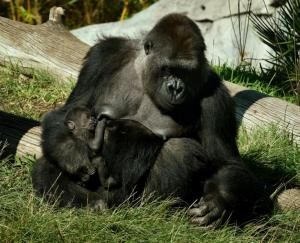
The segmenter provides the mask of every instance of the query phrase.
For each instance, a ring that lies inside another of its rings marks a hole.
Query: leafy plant
[[[275,16],[271,18],[256,17],[253,13],[250,18],[262,41],[271,48],[272,52],[269,52],[271,58],[267,60],[271,65],[271,67],[262,69],[263,75],[267,75],[270,79],[272,84],[279,86],[283,89],[291,92],[298,97],[298,105],[300,105],[300,30],[300,0],[288,0],[285,5],[281,6]]]
[[[238,6],[237,23],[234,22],[233,17],[230,18],[234,35],[235,45],[236,43],[239,53],[240,63],[245,63],[246,51],[245,53],[247,40],[249,29],[249,15],[245,15],[245,18],[242,18],[243,15],[241,11],[241,1],[238,1],[237,4]],[[252,4],[252,0],[248,0],[246,7],[246,12],[250,13]],[[228,4],[231,17],[233,14],[231,10],[231,0],[228,0]]]

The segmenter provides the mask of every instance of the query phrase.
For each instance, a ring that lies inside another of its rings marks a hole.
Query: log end
[[[57,7],[55,6],[50,9],[49,17],[49,21],[56,23],[62,24],[62,17],[64,14],[64,9],[61,7]]]
[[[289,189],[285,190],[278,194],[278,195],[275,200],[275,207],[279,210],[285,212],[293,210],[300,210],[300,189],[298,188],[292,188],[294,189]]]

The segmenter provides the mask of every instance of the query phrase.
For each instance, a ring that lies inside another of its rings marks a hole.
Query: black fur
[[[135,121],[123,119],[119,120],[107,121],[101,151],[94,159],[93,164],[100,170],[98,174],[92,176],[89,181],[83,183],[77,178],[68,173],[63,172],[58,165],[52,163],[43,157],[37,161],[32,171],[33,186],[37,191],[39,195],[44,195],[48,198],[58,199],[60,205],[83,206],[90,202],[90,204],[97,204],[97,201],[102,200],[106,202],[109,206],[121,204],[132,193],[140,194],[143,190],[146,180],[145,176],[151,169],[163,145],[163,140],[142,125]],[[106,188],[102,186],[110,178],[114,178],[115,184]],[[104,169],[106,176],[100,176],[104,174]]]
[[[44,157],[39,158],[34,165],[32,172],[32,179],[33,187],[38,195],[53,203],[56,202],[58,206],[80,207],[88,205],[95,206],[99,203],[102,198],[102,195],[95,191],[89,190],[81,185],[81,181],[77,178],[67,173],[62,171],[57,165],[50,162]]]
[[[218,222],[225,211],[239,215],[251,214],[256,203],[263,191],[256,179],[242,164],[236,143],[237,129],[234,112],[234,103],[222,81],[209,67],[204,55],[205,47],[202,35],[196,24],[186,17],[178,14],[170,14],[160,20],[142,41],[123,38],[105,38],[91,48],[87,55],[76,86],[62,109],[48,113],[42,122],[42,146],[45,158],[50,161],[56,161],[63,170],[66,162],[81,158],[82,152],[73,141],[65,139],[66,128],[61,125],[64,115],[68,109],[81,105],[94,109],[96,113],[113,119],[124,118],[138,121],[159,136],[167,139],[157,159],[147,173],[141,166],[145,157],[141,156],[141,164],[133,163],[127,170],[123,170],[120,161],[114,170],[124,174],[122,184],[128,183],[131,173],[137,170],[139,175],[145,172],[147,179],[143,189],[147,191],[156,191],[158,196],[169,195],[176,195],[189,202],[201,198],[200,202],[189,212],[193,217],[193,221],[201,225],[209,225]],[[120,155],[124,156],[132,150],[123,144],[119,149],[124,149]],[[141,151],[147,151],[147,147],[140,147]],[[110,149],[115,149],[114,144]]]

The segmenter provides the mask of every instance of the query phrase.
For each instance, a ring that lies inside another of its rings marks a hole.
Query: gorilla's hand
[[[68,174],[74,177],[74,175],[77,181],[78,179],[83,182],[87,182],[90,178],[90,176],[96,173],[96,168],[90,162],[88,163],[84,163],[84,165],[82,161],[78,162],[74,162],[72,166],[68,167],[67,166],[67,170]]]
[[[214,195],[208,195],[206,196],[201,198],[199,202],[194,204],[191,209],[189,209],[188,213],[191,218],[191,222],[205,228],[215,228],[219,226],[223,221],[226,212],[224,202],[223,204],[222,200]]]

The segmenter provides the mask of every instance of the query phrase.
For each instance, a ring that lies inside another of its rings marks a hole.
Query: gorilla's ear
[[[153,47],[153,42],[151,40],[147,40],[146,42],[145,40],[144,46],[145,54],[148,55],[149,55]]]
[[[75,128],[75,122],[70,120],[68,120],[64,122],[67,127],[71,130],[74,130]]]

